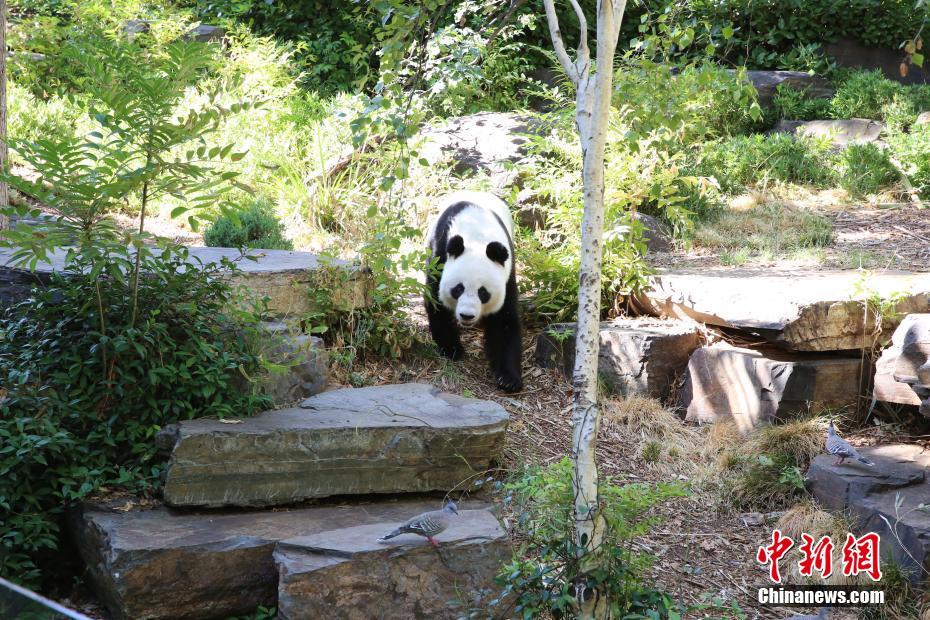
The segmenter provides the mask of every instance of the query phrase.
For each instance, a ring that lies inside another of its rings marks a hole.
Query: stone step
[[[117,500],[107,505],[88,504],[70,513],[68,522],[81,555],[88,567],[97,592],[116,620],[200,620],[250,614],[258,605],[275,606],[279,579],[274,557],[274,546],[281,540],[332,533],[332,540],[345,540],[340,530],[353,531],[360,526],[368,526],[380,536],[411,516],[441,507],[441,500],[419,498],[368,503],[306,507],[289,510],[232,512],[184,513],[161,508],[143,510],[121,505]],[[480,503],[460,503],[465,525],[454,524],[438,541],[456,541],[488,533],[492,517]],[[406,536],[397,538],[398,545],[411,545]]]
[[[339,618],[348,620],[391,619],[455,619],[468,616],[468,610],[486,610],[488,601],[498,594],[492,579],[511,558],[509,539],[494,516],[488,509],[465,509],[460,507],[458,518],[453,516],[449,529],[435,537],[440,547],[435,550],[423,537],[405,535],[380,543],[377,539],[401,523],[362,524],[333,531],[292,538],[278,544],[275,557],[280,573],[278,613],[281,620],[315,620],[319,618]]]
[[[234,424],[205,419],[182,422],[164,429],[162,439],[173,444],[164,491],[165,502],[173,506],[272,506],[329,496],[450,490],[485,471],[501,455],[509,414],[497,403],[448,394],[426,384],[400,384],[325,392],[303,401],[299,407],[267,412]]]
[[[662,399],[667,398],[676,379],[684,370],[693,351],[702,345],[703,340],[699,326],[692,321],[665,321],[653,319],[616,319],[601,324],[598,369],[601,383],[609,392],[626,396],[636,394]],[[538,366],[560,368],[567,378],[572,376],[575,359],[575,323],[553,324],[537,337],[535,359]]]
[[[885,335],[889,336],[898,323],[890,314],[883,322],[884,334],[873,335],[874,318],[865,316],[862,292],[857,292],[863,283],[857,271],[774,270],[761,268],[725,268],[696,271],[660,271],[650,290],[635,300],[639,310],[651,315],[686,319],[739,330],[785,348],[797,351],[839,351],[868,347]],[[893,309],[897,316],[930,311],[930,273],[888,271],[868,278],[864,284],[869,291],[887,299],[900,294],[901,298]]]
[[[247,253],[257,260],[240,260],[240,250],[231,248],[189,247],[191,264],[218,262],[223,258],[237,261],[238,269],[229,280],[235,286],[240,286],[255,299],[268,298],[268,308],[271,314],[279,316],[304,315],[314,310],[310,293],[313,288],[321,285],[327,277],[327,268],[348,270],[347,284],[339,287],[336,304],[347,309],[367,305],[370,282],[366,272],[344,261],[325,260],[311,253],[281,250],[251,250]],[[36,278],[40,281],[47,281],[49,273],[64,269],[66,250],[60,250],[52,254],[47,262],[38,263],[33,274],[11,267],[12,248],[0,248],[0,301],[6,306],[23,298]]]
[[[918,507],[930,502],[930,481],[926,474],[930,465],[930,452],[918,445],[900,444],[889,444],[877,446],[857,448],[858,452],[875,463],[874,468],[852,461],[834,466],[832,456],[822,455],[815,458],[809,467],[806,478],[807,487],[816,500],[829,509],[844,512],[852,516],[860,532],[877,532],[880,537],[880,548],[884,565],[895,563],[906,572],[912,581],[930,583],[930,513]]]
[[[701,422],[732,420],[742,432],[747,432],[761,423],[790,417],[820,407],[856,407],[859,391],[861,358],[781,352],[766,352],[734,347],[722,343],[696,350],[689,361],[684,382],[678,393],[678,405],[685,410],[687,420]]]

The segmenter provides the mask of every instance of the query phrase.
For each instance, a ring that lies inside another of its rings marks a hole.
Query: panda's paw
[[[496,378],[499,387],[506,392],[512,393],[521,391],[523,388],[523,381],[521,375],[508,372],[499,372]]]
[[[440,351],[443,356],[454,361],[459,361],[463,359],[465,355],[464,349],[460,344],[455,346],[447,347],[440,347]]]

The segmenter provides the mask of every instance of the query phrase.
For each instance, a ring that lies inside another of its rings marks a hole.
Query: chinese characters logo
[[[871,532],[858,537],[849,532],[842,548],[842,575],[849,577],[865,573],[874,581],[879,581],[882,577],[879,555],[880,536],[876,533]],[[824,580],[833,574],[833,556],[834,544],[830,536],[825,536],[816,541],[808,533],[801,534],[803,543],[798,547],[804,557],[798,562],[799,571],[802,576],[813,577],[815,570]],[[775,529],[772,533],[771,544],[759,547],[756,558],[760,564],[769,565],[769,578],[776,583],[781,583],[782,579],[779,566],[779,562],[795,544],[794,540]]]

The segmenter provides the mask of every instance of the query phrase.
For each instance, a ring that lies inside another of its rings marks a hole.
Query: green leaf
[[[919,67],[923,67],[924,59],[924,55],[918,52],[912,53],[911,59],[912,63]]]

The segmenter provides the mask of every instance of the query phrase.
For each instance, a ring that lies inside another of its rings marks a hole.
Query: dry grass
[[[842,547],[847,535],[853,528],[853,523],[844,515],[827,511],[812,501],[806,500],[790,508],[777,522],[774,527],[795,541],[795,546],[781,563],[782,571],[787,583],[796,584],[812,583],[817,584],[825,583],[817,573],[813,579],[800,575],[798,562],[803,556],[799,549],[802,542],[802,534],[807,533],[816,541],[825,536],[829,536],[834,544],[834,559],[836,559],[836,550]],[[857,583],[866,583],[868,579],[864,574],[857,577],[844,577],[838,565],[834,564],[834,572],[825,582],[832,585],[853,585]]]
[[[826,428],[826,422],[818,416],[812,418],[789,421],[781,424],[764,426],[757,432],[751,435],[746,442],[742,444],[741,451],[745,454],[783,454],[789,456],[799,465],[806,465],[813,457],[822,452],[823,448]]]
[[[736,208],[722,213],[718,217],[696,224],[693,240],[695,247],[704,248],[723,253],[721,260],[725,263],[742,264],[756,257],[767,260],[816,256],[818,250],[830,244],[832,237],[831,225],[827,219],[816,213],[805,209],[798,209],[779,202],[757,203],[755,197],[749,196],[741,201],[737,201]]]

